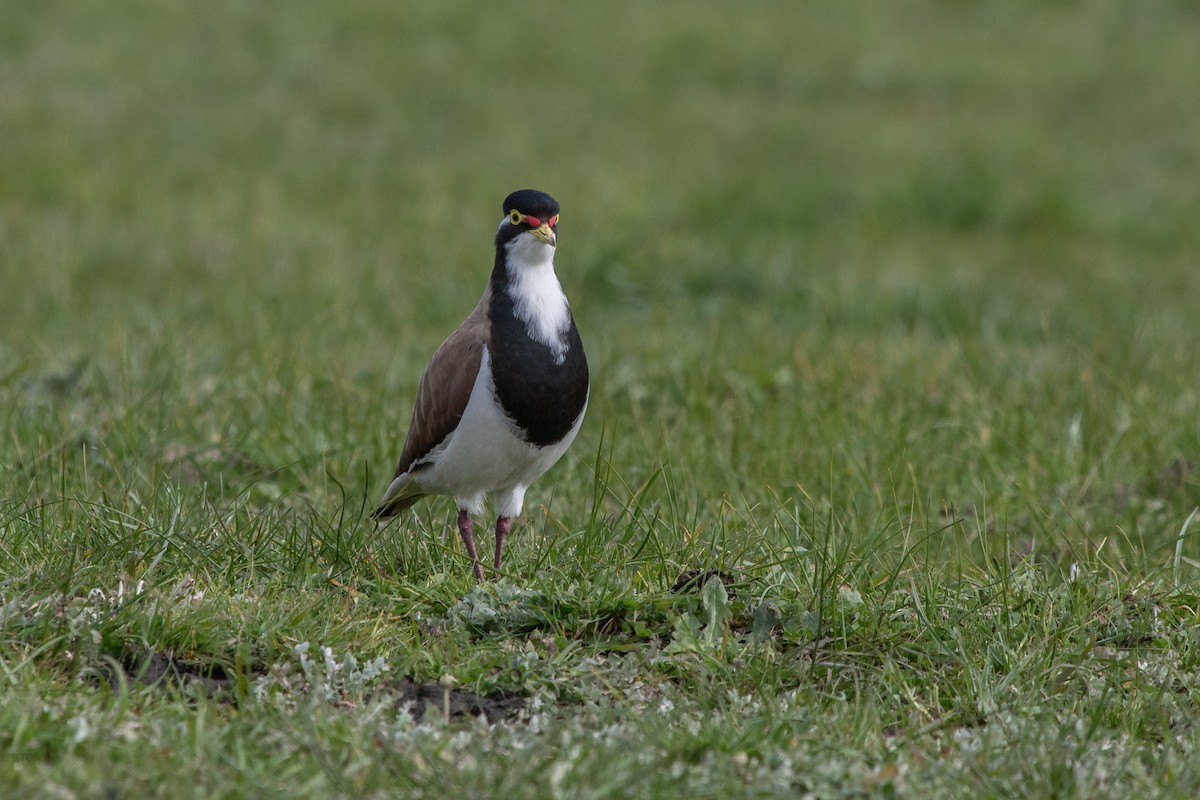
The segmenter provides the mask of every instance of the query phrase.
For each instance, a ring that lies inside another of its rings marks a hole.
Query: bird
[[[481,514],[486,496],[490,495],[496,516],[493,570],[498,577],[512,518],[521,514],[527,489],[562,457],[580,431],[589,399],[590,375],[582,341],[554,266],[561,206],[552,196],[540,190],[524,189],[510,193],[503,202],[503,216],[495,235],[495,261],[483,295],[470,315],[436,350],[420,381],[408,431],[394,477],[372,515],[381,527],[425,496],[450,495],[458,506],[457,527],[478,582],[485,578],[475,545],[472,517]]]

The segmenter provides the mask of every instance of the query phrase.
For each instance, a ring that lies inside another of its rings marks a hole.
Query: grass
[[[360,1],[267,7],[227,1],[197,9],[149,3],[7,3],[0,13],[0,791],[6,797],[648,796],[981,797],[1192,797],[1199,791],[1200,589],[1200,337],[1196,334],[1200,143],[1200,43],[1192,4],[901,3],[805,6],[621,3],[551,10]],[[565,208],[558,263],[594,367],[590,415],[571,453],[531,491],[499,583],[475,587],[446,501],[432,502],[380,535],[364,516],[390,476],[424,361],[482,291],[500,199],[523,185],[550,190]]]

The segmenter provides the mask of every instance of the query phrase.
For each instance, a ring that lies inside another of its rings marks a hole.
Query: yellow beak
[[[550,227],[548,223],[543,223],[538,227],[530,231],[538,238],[551,246],[556,246],[556,233]]]

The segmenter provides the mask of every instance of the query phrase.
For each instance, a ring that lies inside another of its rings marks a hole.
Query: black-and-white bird
[[[426,495],[454,496],[458,509],[458,528],[478,580],[484,580],[476,550],[471,516],[481,513],[485,496],[491,494],[496,515],[494,570],[499,570],[511,518],[521,513],[527,488],[562,457],[580,429],[589,397],[589,372],[583,346],[566,298],[553,268],[560,206],[552,196],[538,190],[521,190],[508,195],[503,204],[504,215],[495,238],[495,262],[488,285],[475,309],[436,351],[421,380],[410,425],[395,476],[373,516],[380,521],[392,518]]]

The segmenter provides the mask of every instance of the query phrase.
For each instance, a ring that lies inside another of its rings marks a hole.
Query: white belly
[[[431,454],[429,467],[417,471],[411,478],[425,493],[453,495],[460,506],[477,515],[482,509],[485,494],[493,494],[495,510],[499,516],[511,517],[520,514],[526,489],[560,459],[574,439],[582,423],[586,406],[566,436],[558,442],[545,447],[537,447],[522,440],[515,425],[507,417],[497,403],[491,368],[491,357],[485,346],[481,366],[461,421],[453,433]]]

